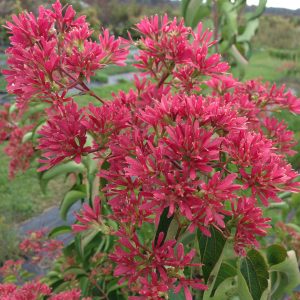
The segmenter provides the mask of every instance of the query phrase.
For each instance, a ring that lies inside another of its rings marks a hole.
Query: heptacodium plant
[[[239,82],[230,75],[228,63],[222,61],[219,54],[212,54],[212,33],[199,24],[195,33],[181,21],[155,16],[141,20],[135,27],[141,38],[136,41],[112,37],[106,29],[95,42],[90,38],[92,33],[84,17],[76,18],[72,5],[63,7],[58,0],[50,10],[40,6],[38,17],[26,12],[16,16],[5,26],[11,35],[8,51],[8,69],[3,71],[8,84],[8,92],[16,95],[16,105],[7,105],[1,113],[0,138],[8,141],[5,152],[11,157],[10,175],[27,168],[33,160],[38,159],[41,184],[44,189],[48,181],[61,174],[76,175],[76,182],[61,203],[61,216],[65,218],[70,207],[79,200],[83,203],[81,210],[76,213],[76,223],[72,226],[62,226],[49,233],[52,238],[62,233],[73,232],[74,238],[63,250],[49,274],[40,282],[26,283],[22,288],[10,283],[0,285],[1,299],[39,299],[43,296],[50,299],[77,299],[81,296],[96,299],[234,299],[277,299],[292,291],[299,282],[299,274],[295,252],[278,245],[271,245],[269,239],[263,237],[271,232],[271,220],[263,215],[270,202],[282,202],[281,192],[299,192],[298,175],[287,161],[287,155],[293,155],[293,133],[273,116],[273,112],[285,109],[300,115],[300,100],[284,88],[256,81]],[[121,91],[110,99],[103,99],[89,87],[90,78],[95,72],[109,65],[125,65],[130,46],[139,49],[135,57],[137,72],[132,89],[128,92]],[[82,107],[80,100],[83,94],[91,96],[91,104]],[[26,298],[18,296],[29,290],[31,294]],[[264,248],[259,251],[260,241]]]

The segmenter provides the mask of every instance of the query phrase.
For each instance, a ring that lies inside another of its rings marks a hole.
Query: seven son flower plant
[[[200,243],[205,240],[209,246],[217,235],[225,250],[216,259],[221,259],[226,251],[247,259],[249,250],[259,248],[261,237],[267,235],[271,220],[264,216],[264,210],[270,203],[283,201],[277,196],[282,192],[298,192],[300,186],[296,179],[298,175],[287,161],[287,155],[293,155],[294,138],[284,122],[279,122],[274,116],[274,111],[287,110],[300,115],[300,100],[284,88],[254,80],[240,82],[229,74],[229,66],[218,53],[212,54],[212,32],[204,29],[201,22],[195,31],[185,26],[183,20],[155,16],[142,19],[135,27],[140,36],[139,40],[115,38],[105,28],[96,41],[91,38],[92,31],[83,16],[77,17],[72,7],[56,1],[51,8],[40,7],[38,17],[25,11],[6,23],[11,45],[7,50],[8,68],[2,71],[6,79],[8,92],[16,96],[16,105],[5,105],[0,116],[0,141],[8,141],[5,151],[11,159],[9,175],[14,176],[18,170],[26,170],[34,159],[38,162],[42,180],[62,165],[77,178],[68,200],[62,202],[61,208],[69,207],[79,199],[83,204],[81,210],[76,213],[76,223],[71,227],[76,238],[63,252],[65,256],[75,243],[74,251],[86,247],[86,252],[81,254],[82,263],[70,258],[59,266],[65,270],[75,264],[77,269],[84,268],[80,278],[88,278],[88,284],[72,275],[70,287],[84,289],[83,296],[93,296],[97,299],[134,299],[170,299],[176,294],[188,300],[211,296],[216,274],[205,276],[211,262],[207,260]],[[91,76],[110,65],[124,66],[131,46],[138,49],[135,59],[136,74],[130,90],[113,94],[111,99],[104,99],[90,88]],[[20,293],[29,292],[48,296],[58,286],[49,280],[49,287],[36,284],[35,288],[25,285],[22,289],[9,285],[0,285],[0,294],[3,299],[41,299],[36,297],[21,298]],[[73,297],[54,295],[47,299],[79,299],[80,293],[75,288]],[[88,96],[91,102],[85,106],[80,99]],[[117,285],[113,290],[110,281]]]

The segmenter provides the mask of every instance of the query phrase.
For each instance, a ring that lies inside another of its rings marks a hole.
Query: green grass
[[[136,68],[131,65],[133,64],[129,63],[125,66],[122,66],[110,65],[105,68],[102,70],[97,71],[95,75],[91,77],[91,80],[94,81],[102,83],[107,83],[108,81],[108,77],[114,75],[127,73],[136,71]]]
[[[133,65],[132,67],[132,63],[127,63],[127,65],[126,66],[122,66],[110,65],[101,71],[98,71],[107,75],[107,76],[119,74],[132,72],[136,72],[136,69]]]
[[[278,70],[286,61],[273,57],[271,57],[268,51],[261,51],[259,52],[255,52],[251,58],[250,57],[249,65],[246,67],[245,80],[260,78],[264,81],[270,81],[275,82],[280,80],[286,76],[286,73]]]
[[[115,94],[119,92],[120,91],[128,92],[130,88],[134,86],[132,82],[127,81],[114,85],[109,85],[92,89],[94,93],[100,97],[101,99],[108,100],[112,98],[112,94],[115,93]],[[81,107],[85,106],[90,102],[94,103],[95,104],[99,103],[99,101],[93,97],[92,97],[88,95],[80,95],[74,97],[76,101]]]
[[[4,260],[16,258],[18,254],[18,242],[20,238],[18,234],[16,225],[21,222],[41,213],[45,209],[54,205],[58,205],[62,199],[70,184],[64,182],[63,178],[59,178],[50,182],[46,194],[42,193],[39,183],[36,168],[32,167],[25,172],[17,174],[15,178],[11,180],[8,177],[8,171],[9,159],[3,152],[3,148],[7,145],[1,145],[0,148],[0,245],[0,265]]]
[[[6,91],[6,87],[7,85],[5,80],[2,74],[0,74],[0,91]]]
[[[40,188],[35,166],[29,169],[23,174],[19,173],[13,180],[8,180],[8,171],[9,159],[3,152],[4,145],[0,145],[0,216],[5,216],[8,222],[12,221],[17,223],[27,219],[42,211],[46,208],[60,202],[66,189],[62,179],[50,182],[48,192],[45,196]],[[96,88],[93,91],[103,99],[111,99],[111,93],[116,93],[120,90],[128,91],[133,85],[130,81],[113,86],[108,86]],[[88,102],[99,103],[93,97],[87,96],[78,96],[76,98],[81,107],[88,104]]]
[[[91,77],[91,81],[95,81],[101,83],[107,83],[108,81],[108,76],[104,73],[100,72],[96,72],[96,74],[95,75]]]
[[[49,188],[46,194],[43,194],[40,188],[36,170],[35,167],[32,167],[22,174],[22,173],[17,174],[15,178],[11,180],[8,177],[8,172],[9,158],[2,152],[5,145],[1,145],[0,148],[0,216],[4,216],[8,222],[18,223],[27,219],[41,212],[46,208],[55,204],[59,204],[66,189],[64,187],[63,178],[56,181],[50,182]]]
[[[12,221],[17,223],[27,219],[42,211],[46,208],[60,202],[66,189],[62,179],[50,182],[48,193],[44,196],[40,188],[35,166],[29,169],[23,174],[19,173],[13,180],[8,180],[8,171],[9,159],[3,152],[4,145],[0,145],[0,216],[5,216],[8,222]],[[93,91],[103,99],[111,99],[111,94],[116,93],[120,90],[127,91],[134,85],[130,81],[113,86],[108,86],[96,88]],[[93,97],[87,96],[78,96],[76,98],[78,103],[82,106],[87,105],[89,102],[98,103]]]

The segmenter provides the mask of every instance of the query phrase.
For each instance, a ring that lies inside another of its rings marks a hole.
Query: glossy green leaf
[[[49,181],[58,176],[63,174],[74,173],[82,173],[85,169],[84,165],[81,163],[77,164],[77,163],[73,161],[68,161],[70,162],[60,164],[48,170],[41,173],[40,180],[40,184],[43,191],[44,192],[45,192]]]
[[[164,234],[164,241],[167,235],[168,231],[168,230],[173,219],[173,217],[172,215],[169,219],[168,217],[169,207],[166,207],[161,215],[160,219],[156,233],[155,239],[155,243],[156,245],[160,232],[163,232]]]
[[[76,190],[72,190],[68,192],[67,193],[61,203],[60,210],[60,215],[63,220],[65,220],[67,216],[67,214],[72,205],[76,203],[79,200],[85,198],[86,194],[87,193],[80,191]]]
[[[268,262],[270,266],[278,264],[284,261],[287,257],[287,252],[285,248],[280,245],[275,244],[270,246],[266,249],[266,254]]]
[[[217,263],[221,255],[225,245],[226,240],[222,233],[213,227],[210,228],[211,237],[205,236],[199,229],[197,235],[198,239],[201,258],[201,263],[204,264],[202,268],[204,279],[207,284],[210,275],[213,269]]]
[[[250,293],[253,299],[261,299],[261,297],[264,292],[268,287],[268,283],[269,275],[268,268],[266,262],[264,258],[258,251],[253,249],[248,252],[246,257],[241,259],[240,266],[240,272],[243,277],[244,278]]]
[[[43,173],[42,178],[44,180],[50,180],[59,175],[67,173],[76,172],[83,172],[85,168],[83,164],[79,163],[78,165],[76,162],[72,161],[66,163],[60,164],[48,170]]]
[[[241,270],[237,270],[238,280],[238,294],[240,299],[247,300],[255,300],[251,295],[249,288],[245,279],[240,271]],[[257,299],[259,300],[259,298]]]
[[[62,225],[62,226],[55,227],[55,228],[51,230],[49,234],[48,233],[49,238],[54,238],[60,235],[68,233],[72,231],[71,226],[66,225]]]
[[[81,296],[88,296],[88,293],[91,282],[89,278],[86,276],[82,276],[79,281],[80,285],[81,292]]]

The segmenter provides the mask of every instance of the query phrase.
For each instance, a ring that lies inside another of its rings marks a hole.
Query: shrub
[[[9,69],[4,71],[8,85],[8,91],[16,95],[16,108],[8,107],[3,111],[1,136],[10,140],[6,151],[12,159],[12,175],[19,169],[25,169],[35,157],[39,154],[41,185],[46,188],[48,181],[59,174],[74,175],[74,184],[61,203],[61,217],[65,218],[70,207],[78,201],[83,202],[81,210],[77,212],[75,224],[54,229],[49,237],[72,231],[76,237],[63,249],[63,254],[55,263],[45,280],[56,292],[80,286],[79,295],[110,299],[168,299],[177,294],[180,299],[204,299],[225,298],[229,294],[244,299],[260,299],[263,294],[276,295],[274,299],[292,290],[299,282],[299,271],[294,251],[288,251],[280,245],[270,245],[265,237],[271,229],[271,220],[264,216],[264,209],[274,204],[284,205],[278,193],[299,191],[298,175],[286,161],[286,156],[294,154],[293,133],[271,113],[284,109],[300,114],[300,100],[282,88],[257,81],[239,82],[228,74],[229,65],[222,61],[219,54],[210,54],[212,32],[203,29],[200,22],[195,33],[180,21],[155,16],[143,19],[135,26],[142,38],[136,42],[116,39],[104,30],[96,43],[89,39],[91,32],[83,17],[77,18],[71,6],[63,8],[58,0],[51,10],[41,8],[38,18],[25,12],[7,23],[12,45],[7,51]],[[88,87],[89,78],[109,64],[124,65],[130,44],[137,46],[136,68],[145,72],[135,77],[134,89],[114,95],[111,101],[102,98]],[[97,102],[80,108],[74,99],[83,94],[91,95]],[[5,293],[25,293],[28,289],[26,285],[21,288],[2,286]],[[282,274],[288,282],[271,280],[271,272]],[[43,295],[49,295],[50,291],[44,286],[38,289]],[[257,250],[261,243],[266,246],[264,252]],[[70,94],[76,88],[80,94]]]

